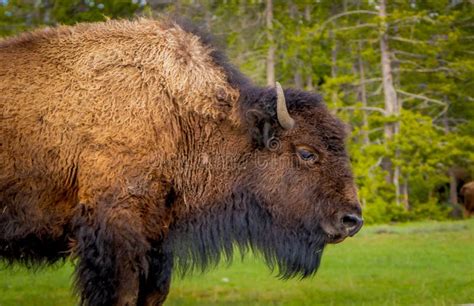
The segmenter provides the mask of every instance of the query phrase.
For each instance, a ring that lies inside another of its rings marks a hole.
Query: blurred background
[[[236,263],[230,268],[222,267],[204,276],[197,275],[181,280],[176,278],[168,304],[172,305],[349,304],[435,304],[474,303],[474,221],[468,218],[469,200],[474,207],[474,185],[461,189],[474,178],[474,0],[349,0],[279,1],[273,0],[235,1],[99,0],[0,0],[0,36],[5,37],[42,27],[119,18],[158,18],[164,14],[174,14],[191,20],[213,34],[218,45],[225,49],[232,62],[259,85],[267,85],[279,81],[285,86],[320,92],[331,110],[348,123],[351,131],[348,144],[367,224],[379,224],[366,227],[359,236],[345,243],[328,248],[320,272],[313,280],[283,282],[273,278],[260,261],[251,256],[243,263]],[[45,270],[34,275],[20,268],[0,272],[0,305],[66,305],[76,303],[70,292],[71,265],[53,270]]]

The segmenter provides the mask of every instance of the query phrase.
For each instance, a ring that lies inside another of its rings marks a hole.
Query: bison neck
[[[237,247],[243,255],[250,249],[256,254],[262,256],[271,269],[277,268],[279,276],[283,278],[288,278],[296,276],[305,277],[314,274],[319,266],[325,242],[322,232],[310,232],[300,228],[287,229],[276,224],[257,197],[247,190],[235,190],[221,203],[214,203],[205,209],[190,209],[174,221],[170,228],[169,235],[165,243],[165,248],[173,253],[175,265],[182,275],[194,270],[204,271],[208,268],[215,267],[221,259],[231,261]]]

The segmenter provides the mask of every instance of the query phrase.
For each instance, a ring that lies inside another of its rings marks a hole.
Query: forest
[[[216,44],[225,49],[232,63],[259,85],[273,85],[277,80],[285,87],[293,87],[321,93],[330,109],[347,123],[350,131],[348,146],[366,223],[383,223],[430,219],[462,218],[462,198],[459,192],[463,184],[474,179],[474,2],[470,0],[341,0],[287,1],[265,0],[242,1],[98,0],[0,0],[0,37],[10,36],[39,27],[101,21],[120,18],[160,18],[164,15],[174,15],[186,18],[213,34]]]

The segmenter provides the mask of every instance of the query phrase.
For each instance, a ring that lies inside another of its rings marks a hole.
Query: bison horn
[[[288,111],[287,107],[283,90],[279,82],[276,82],[277,100],[277,117],[280,124],[285,130],[289,130],[293,128],[295,124],[294,120],[290,115]]]

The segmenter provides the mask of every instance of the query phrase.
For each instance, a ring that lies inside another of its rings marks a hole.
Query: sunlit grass
[[[183,279],[175,278],[167,305],[345,305],[349,304],[382,305],[414,304],[437,305],[474,303],[474,219],[460,222],[430,222],[401,225],[390,225],[367,227],[357,236],[338,245],[330,246],[326,249],[321,268],[315,277],[301,281],[297,280],[282,281],[275,278],[261,261],[249,255],[244,262],[237,260],[229,267],[224,265],[206,274],[196,274]],[[0,305],[74,305],[76,300],[72,297],[70,289],[72,268],[70,264],[63,267],[42,270],[33,274],[21,268],[0,271]]]

